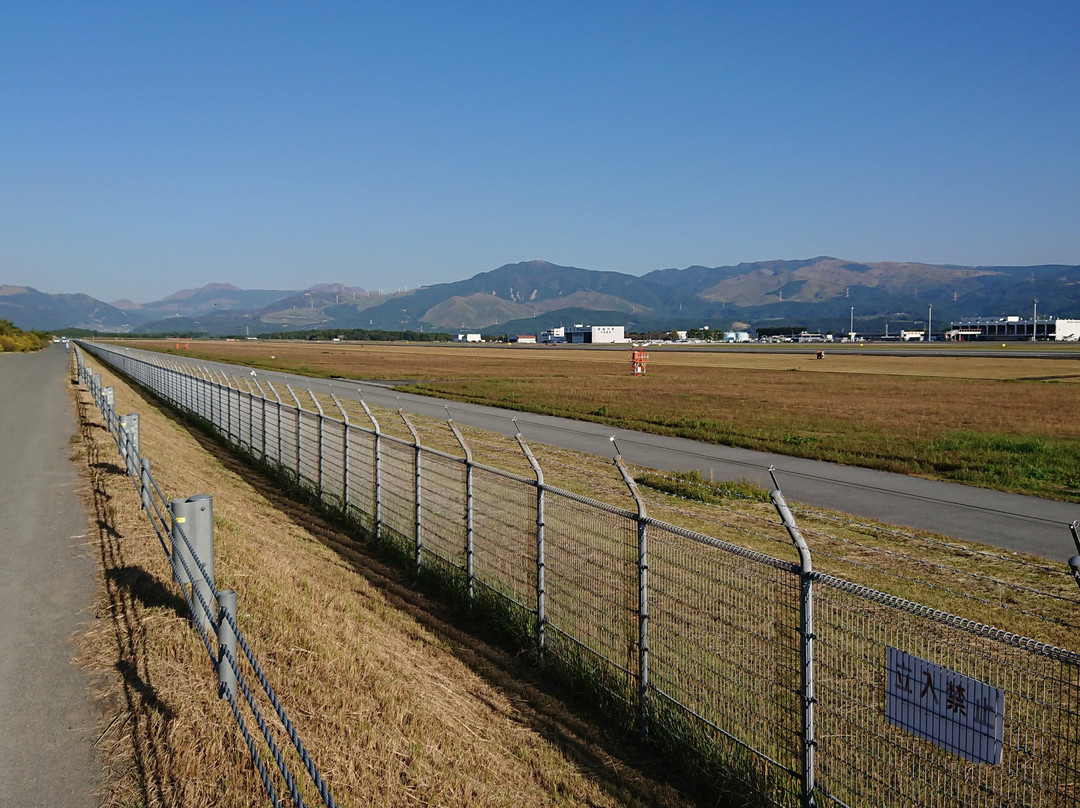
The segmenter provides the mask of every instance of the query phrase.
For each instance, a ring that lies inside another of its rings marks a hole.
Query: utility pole
[[[1033,299],[1033,313],[1032,336],[1031,341],[1034,342],[1036,341],[1037,315],[1037,299]]]

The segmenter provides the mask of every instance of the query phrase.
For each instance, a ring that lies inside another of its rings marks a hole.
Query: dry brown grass
[[[813,353],[684,351],[653,349],[646,376],[631,377],[625,351],[535,347],[317,343],[191,341],[177,352],[175,342],[131,341],[136,346],[314,375],[410,381],[418,392],[548,414],[590,419],[628,428],[1065,499],[1080,499],[1080,353],[1064,346],[1058,359],[1031,358],[1020,348],[1003,349],[1002,357],[864,354],[829,354],[827,361],[815,361]]]
[[[167,497],[211,493],[214,503],[218,587],[238,590],[241,626],[340,805],[416,806],[686,805],[690,802],[633,763],[634,749],[598,731],[537,685],[527,665],[479,642],[396,573],[363,555],[348,537],[307,508],[283,498],[275,486],[201,436],[187,431],[102,369],[103,383],[115,386],[118,412],[140,412],[143,456],[151,458],[155,477]],[[226,703],[216,699],[216,677],[192,628],[166,559],[140,507],[135,489],[118,465],[115,447],[85,391],[77,394],[83,441],[75,454],[83,469],[92,522],[91,536],[103,568],[97,621],[83,642],[85,665],[115,674],[103,700],[108,715],[99,744],[107,771],[102,803],[107,806],[256,806],[267,801]]]

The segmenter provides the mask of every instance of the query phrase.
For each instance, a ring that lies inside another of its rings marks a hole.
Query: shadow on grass
[[[163,608],[175,613],[178,617],[186,618],[190,615],[186,601],[155,577],[138,566],[122,566],[103,571],[107,581],[126,591],[148,609]]]
[[[119,527],[110,486],[130,484],[119,465],[101,459],[116,449],[110,438],[93,418],[99,417],[85,393],[76,398],[78,421],[87,450],[86,464],[90,485],[90,502],[97,531],[89,540],[98,550],[105,591],[104,617],[110,620],[111,651],[102,651],[102,655],[119,675],[118,714],[110,724],[125,727],[115,744],[123,748],[120,756],[131,769],[141,805],[177,805],[183,785],[172,767],[169,739],[174,712],[161,697],[151,678],[146,653],[147,635],[143,624],[147,609],[157,606],[177,610],[178,598],[167,591],[161,582],[140,568],[125,562],[123,544],[127,537]],[[99,742],[103,743],[108,727]]]
[[[716,759],[700,760],[697,749],[673,748],[669,737],[652,744],[641,744],[624,710],[608,711],[612,702],[601,697],[588,677],[578,678],[546,662],[529,648],[528,617],[509,612],[485,597],[468,609],[453,573],[443,576],[425,573],[419,581],[410,573],[412,553],[409,543],[389,535],[379,546],[368,540],[365,530],[319,502],[312,491],[296,484],[295,474],[271,468],[224,443],[205,420],[180,412],[141,387],[131,387],[147,404],[180,421],[203,449],[229,470],[238,474],[285,517],[330,548],[384,595],[389,605],[407,615],[438,637],[459,660],[518,705],[519,721],[553,745],[623,806],[682,808],[689,805],[742,806],[759,804],[744,792],[747,782],[735,771],[703,771],[702,763],[716,763]],[[741,790],[732,780],[743,781]]]

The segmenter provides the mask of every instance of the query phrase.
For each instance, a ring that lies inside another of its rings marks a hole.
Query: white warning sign
[[[887,647],[886,717],[889,722],[973,762],[999,765],[1002,759],[1004,694],[1001,690],[892,647]]]

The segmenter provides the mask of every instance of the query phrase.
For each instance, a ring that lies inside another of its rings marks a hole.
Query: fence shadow
[[[176,616],[187,619],[190,615],[186,601],[163,582],[139,566],[130,565],[104,570],[106,581],[125,591],[145,608],[163,608],[173,612]]]
[[[114,505],[111,487],[129,485],[125,471],[115,464],[101,459],[116,452],[111,437],[94,419],[98,411],[88,405],[86,393],[77,397],[77,417],[86,450],[86,467],[89,479],[89,503],[96,532],[90,535],[90,542],[97,549],[103,577],[104,599],[98,611],[110,621],[106,630],[112,643],[102,645],[94,662],[101,667],[110,667],[118,673],[104,701],[112,715],[98,743],[103,752],[110,748],[112,761],[120,760],[134,771],[139,805],[178,806],[181,784],[170,764],[169,738],[173,712],[151,678],[145,650],[147,637],[143,624],[148,609],[162,607],[186,617],[186,606],[150,573],[125,561],[124,544],[130,537]]]
[[[221,443],[219,438],[200,423],[135,384],[131,390],[149,406],[165,412],[178,421],[210,456],[238,475],[286,518],[327,546],[385,597],[388,605],[405,614],[436,636],[463,664],[516,704],[518,721],[555,746],[622,805],[635,806],[656,805],[685,800],[688,790],[698,786],[684,781],[665,760],[660,759],[624,728],[605,721],[605,717],[589,707],[587,694],[574,692],[550,680],[533,655],[501,643],[504,637],[490,633],[430,587],[418,584],[413,577],[391,562],[382,560],[374,547],[300,491],[283,484],[282,479],[258,461]],[[707,801],[708,793],[690,795]]]

